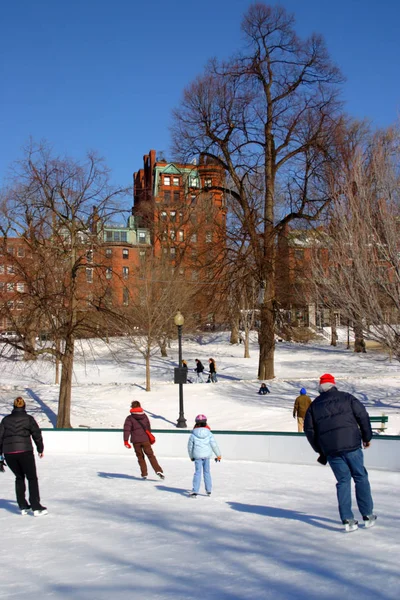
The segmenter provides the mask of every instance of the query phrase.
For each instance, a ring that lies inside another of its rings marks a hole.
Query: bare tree
[[[330,160],[329,151],[338,108],[337,85],[340,80],[338,69],[331,63],[322,38],[316,34],[304,41],[299,39],[294,30],[294,20],[283,8],[254,4],[246,12],[241,26],[246,40],[243,51],[226,62],[211,61],[203,74],[186,89],[181,105],[174,113],[173,139],[176,152],[185,160],[196,154],[207,156],[223,167],[230,185],[223,189],[231,198],[241,223],[244,243],[249,247],[256,267],[256,280],[264,295],[260,308],[260,353],[258,375],[260,379],[274,378],[274,324],[276,311],[275,280],[276,234],[287,223],[295,219],[316,220],[329,201],[323,179],[326,162]]]
[[[363,136],[354,143],[354,138],[347,143],[343,168],[334,183],[334,203],[332,207],[330,227],[324,236],[321,245],[327,248],[326,260],[315,260],[314,274],[322,302],[329,308],[339,310],[343,318],[353,323],[355,338],[355,351],[365,351],[364,337],[378,341],[400,359],[400,264],[399,260],[400,186],[400,134],[398,128],[391,128],[373,135]]]
[[[98,331],[96,315],[102,311],[100,299],[104,294],[104,269],[101,261],[89,267],[97,269],[99,276],[89,295],[85,274],[88,263],[88,252],[101,256],[101,241],[96,224],[98,220],[107,221],[118,209],[117,201],[128,190],[112,186],[109,181],[109,173],[102,160],[90,152],[83,163],[54,156],[47,146],[31,144],[26,150],[24,158],[16,166],[9,188],[3,192],[4,199],[0,221],[3,246],[8,247],[10,236],[22,240],[27,253],[25,260],[14,263],[16,281],[21,282],[25,289],[17,295],[22,308],[14,320],[21,334],[20,339],[13,345],[34,357],[40,354],[49,354],[60,361],[61,367],[57,427],[70,428],[71,391],[75,341],[77,337],[86,336]],[[53,344],[36,347],[33,341],[41,328],[48,330]],[[96,206],[96,222],[93,218],[93,206]]]

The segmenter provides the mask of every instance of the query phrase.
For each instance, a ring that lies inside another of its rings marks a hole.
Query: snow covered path
[[[164,482],[154,478],[142,482],[133,452],[123,456],[45,456],[38,464],[42,500],[50,515],[39,518],[19,516],[14,498],[14,480],[10,472],[1,475],[0,511],[1,543],[0,599],[51,598],[73,600],[181,599],[232,600],[262,599],[325,600],[332,599],[395,600],[400,594],[400,509],[398,499],[400,473],[371,471],[370,476],[378,520],[375,528],[347,534],[342,532],[338,519],[333,475],[328,467],[312,467],[227,461],[212,465],[214,489],[211,497],[187,498],[187,490],[191,488],[192,464],[188,459],[160,459],[167,476]]]

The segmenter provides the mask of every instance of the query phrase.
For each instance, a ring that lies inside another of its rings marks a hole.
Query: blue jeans
[[[212,488],[212,483],[210,469],[210,458],[204,458],[202,459],[195,459],[195,471],[193,479],[193,492],[198,493],[200,488],[201,478],[201,474],[203,470],[204,481],[206,492],[211,492]]]
[[[357,505],[362,516],[366,516],[372,514],[373,510],[373,503],[367,471],[364,466],[364,459],[362,449],[357,450],[345,453],[335,456],[328,456],[327,459],[337,481],[337,494],[340,518],[343,520],[349,520],[354,518],[351,505],[351,477],[354,480]]]

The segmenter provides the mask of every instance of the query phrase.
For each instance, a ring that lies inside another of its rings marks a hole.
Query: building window
[[[112,277],[112,268],[110,267],[108,268],[106,268],[106,279],[111,279]]]
[[[122,269],[122,273],[123,279],[128,279],[129,273],[129,267],[123,267]]]
[[[16,304],[16,309],[18,310],[22,310],[23,308],[23,301],[17,301]]]
[[[4,265],[0,265],[0,274],[4,274],[5,270]]]
[[[111,231],[106,231],[105,233],[105,237],[107,242],[112,242],[113,240],[113,232]]]
[[[206,231],[205,238],[206,243],[211,243],[212,241],[212,232],[210,231]]]
[[[128,306],[129,304],[129,290],[126,288],[124,288],[123,291],[123,304],[124,306]]]
[[[21,247],[19,247],[17,251],[18,258],[19,257],[24,257],[25,255],[25,249]]]
[[[167,219],[167,213],[166,211],[162,211],[160,215],[161,219],[161,221],[166,221]]]
[[[125,231],[121,231],[121,241],[123,242],[127,242],[127,232]]]
[[[6,288],[8,293],[9,292],[13,292],[14,290],[14,283],[7,283]]]
[[[7,249],[7,253],[10,255],[14,255],[14,247],[8,247]]]
[[[207,188],[211,187],[212,185],[212,179],[210,178],[206,178],[204,181],[204,187]]]
[[[179,177],[173,177],[173,185],[175,186],[179,186],[180,184],[180,182]]]
[[[198,177],[196,176],[191,176],[189,185],[190,187],[195,188],[199,187]]]
[[[190,242],[196,243],[197,241],[197,233],[193,233],[191,236],[190,240],[192,241]]]
[[[298,260],[303,260],[304,258],[304,249],[297,249],[294,251],[295,259]]]
[[[9,274],[13,274],[14,272],[14,266],[12,265],[8,265],[7,268],[7,273]]]
[[[139,243],[146,243],[146,233],[144,232],[139,232]]]
[[[174,230],[171,230],[170,233],[170,238],[171,240],[175,240],[176,236],[176,234]]]
[[[0,282],[0,292],[3,292],[5,287],[5,283],[4,282]]]
[[[93,250],[88,250],[86,254],[86,258],[88,263],[92,263],[93,261]]]
[[[17,283],[16,288],[17,288],[17,292],[23,293],[24,291],[24,283]]]
[[[110,248],[106,248],[105,252],[105,256],[108,258],[112,257],[112,249]]]
[[[169,191],[165,191],[164,194],[164,202],[168,204],[171,202],[171,192]]]
[[[197,281],[198,279],[198,272],[197,270],[193,270],[192,273],[192,279],[193,281]]]
[[[193,205],[196,201],[196,194],[191,194],[190,197],[191,202]]]
[[[7,306],[9,309],[13,309],[14,307],[14,302],[13,300],[9,300],[8,302],[7,300]]]
[[[92,283],[93,281],[93,269],[91,268],[86,268],[86,282],[88,283]]]
[[[175,257],[176,253],[176,249],[173,247],[170,248],[170,253],[171,257]]]
[[[176,222],[176,211],[171,211],[170,214],[170,221],[172,222]]]
[[[171,180],[170,176],[164,176],[164,185],[166,186],[170,186],[171,184]]]
[[[118,231],[114,231],[114,240],[115,242],[119,242],[120,240],[120,232]]]
[[[183,242],[184,240],[184,231],[180,230],[179,232],[178,230],[178,241]]]
[[[123,249],[122,251],[122,255],[123,259],[128,259],[129,257],[129,249]]]
[[[140,260],[143,262],[145,260],[146,256],[146,252],[143,250],[142,249],[139,253]]]
[[[174,191],[173,196],[174,199],[174,203],[179,203],[180,197],[180,192],[178,191]]]

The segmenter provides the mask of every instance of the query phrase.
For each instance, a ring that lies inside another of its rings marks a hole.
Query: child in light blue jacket
[[[195,422],[195,426],[189,438],[188,445],[188,453],[191,460],[195,462],[195,473],[194,473],[192,490],[189,497],[196,497],[199,491],[201,480],[201,475],[203,470],[204,482],[207,496],[211,496],[212,484],[210,469],[210,459],[214,452],[217,462],[221,460],[220,450],[207,423],[207,417],[201,414],[196,417]]]

